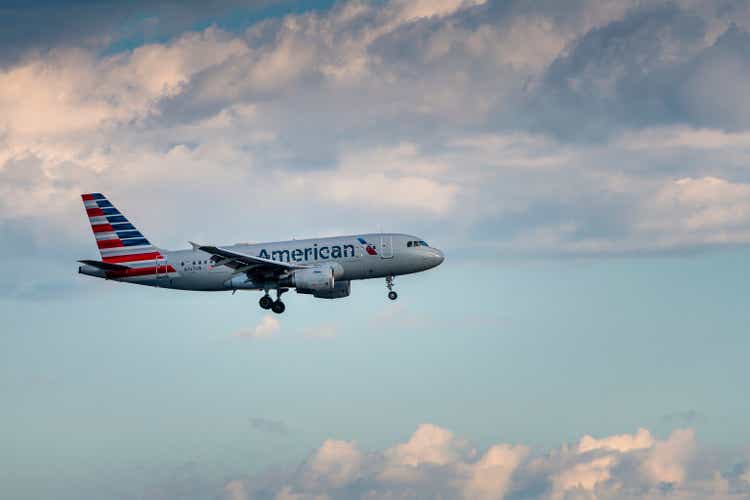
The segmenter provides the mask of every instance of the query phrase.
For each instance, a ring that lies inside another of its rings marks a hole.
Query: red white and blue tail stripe
[[[135,226],[100,193],[91,193],[81,195],[103,262],[113,264],[118,264],[129,267],[127,269],[106,272],[109,278],[142,276],[163,275],[176,272],[156,247],[151,244]]]

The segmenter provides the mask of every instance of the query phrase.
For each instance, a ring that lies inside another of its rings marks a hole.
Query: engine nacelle
[[[318,266],[296,270],[291,277],[292,285],[298,289],[317,291],[322,290],[332,290],[335,286],[335,278],[343,274],[343,268],[338,264]]]
[[[336,281],[333,288],[318,290],[306,289],[297,287],[296,292],[302,294],[310,294],[317,298],[332,299],[336,299],[346,297],[350,295],[351,285],[351,281],[345,280],[347,281]]]

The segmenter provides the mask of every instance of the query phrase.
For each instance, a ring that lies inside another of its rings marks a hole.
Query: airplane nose
[[[425,257],[426,260],[430,268],[435,267],[441,264],[444,260],[444,254],[440,250],[434,249],[430,249],[430,251]]]

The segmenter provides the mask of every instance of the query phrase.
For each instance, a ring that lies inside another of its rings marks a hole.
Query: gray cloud
[[[230,17],[247,16],[250,20],[255,15],[275,6],[282,10],[293,8],[297,2],[290,0],[255,0],[251,3],[239,0],[220,0],[192,1],[162,0],[158,2],[110,0],[92,2],[84,0],[45,1],[32,3],[12,0],[3,2],[0,12],[0,67],[13,64],[36,53],[43,53],[60,48],[85,46],[98,51],[108,51],[128,49],[143,43],[162,41],[199,25],[204,26],[211,22],[227,21]]]
[[[700,12],[690,10],[675,4],[667,3],[662,5],[651,5],[631,11],[626,17],[590,31],[574,43],[570,49],[555,60],[545,72],[540,86],[535,89],[530,99],[530,110],[534,128],[552,132],[566,138],[600,140],[627,129],[656,125],[687,124],[697,127],[713,127],[731,131],[746,130],[748,122],[739,97],[740,88],[747,85],[750,72],[750,36],[734,23],[728,25],[723,33],[715,34],[717,19],[702,17]]]
[[[272,434],[284,435],[288,435],[290,431],[286,423],[280,420],[276,420],[259,417],[251,417],[249,420],[252,428],[260,432]]]

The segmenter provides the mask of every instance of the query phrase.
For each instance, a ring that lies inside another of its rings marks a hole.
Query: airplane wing
[[[233,269],[238,273],[269,275],[273,275],[277,276],[294,270],[304,268],[309,266],[293,264],[240,253],[213,246],[197,246],[197,249],[212,255],[211,259],[214,266],[224,265]]]

